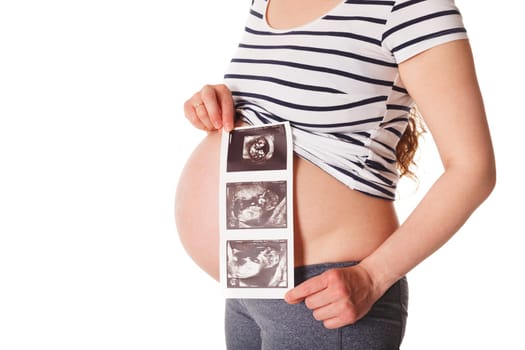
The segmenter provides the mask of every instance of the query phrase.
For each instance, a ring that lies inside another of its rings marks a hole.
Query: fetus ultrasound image
[[[255,182],[227,183],[226,194],[227,204],[226,220],[228,229],[272,228],[282,228],[287,227],[286,183],[286,181],[271,181],[267,182]]]
[[[228,288],[286,288],[288,284],[287,277],[287,244],[286,240],[231,240],[227,242],[227,284]]]
[[[230,143],[228,151],[227,168],[227,172],[238,171],[275,170],[282,170],[286,169],[287,162],[286,153],[287,155],[285,128],[283,125],[272,125],[254,129],[250,128],[233,130],[230,135]]]

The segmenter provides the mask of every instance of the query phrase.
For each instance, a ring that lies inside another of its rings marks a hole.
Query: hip
[[[404,276],[390,288],[374,305],[368,314],[354,324],[345,326],[338,329],[326,329],[321,322],[315,320],[310,310],[303,303],[291,305],[282,300],[274,299],[227,299],[226,304],[226,338],[228,345],[228,349],[276,349],[280,348],[293,349],[365,349],[369,350],[380,349],[399,349],[405,330],[408,305],[408,283]],[[309,265],[300,267],[295,269],[296,285],[329,269],[351,266],[358,262],[340,262]]]

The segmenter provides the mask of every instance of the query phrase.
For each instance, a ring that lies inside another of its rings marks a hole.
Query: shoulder
[[[393,2],[392,9],[383,33],[382,38],[383,45],[396,57],[396,61],[400,62],[409,58],[427,49],[442,43],[459,39],[463,39],[467,37],[461,14],[455,4],[453,0],[399,0]]]

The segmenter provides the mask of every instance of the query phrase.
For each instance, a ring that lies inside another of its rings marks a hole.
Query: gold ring
[[[192,106],[195,108],[197,108],[205,104],[203,103],[205,102],[199,102],[201,103],[197,103]]]

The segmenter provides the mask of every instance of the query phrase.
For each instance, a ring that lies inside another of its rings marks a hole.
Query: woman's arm
[[[471,50],[467,39],[445,44],[423,53],[399,65],[402,80],[416,103],[435,141],[445,170],[412,213],[394,234],[370,256],[363,261],[362,265],[371,275],[373,280],[381,290],[385,289],[444,244],[465,222],[471,214],[489,195],[495,184],[496,175],[494,155],[483,103],[476,76]]]
[[[377,299],[394,283],[449,240],[464,223],[470,215],[488,196],[495,184],[495,164],[491,140],[481,95],[478,85],[471,51],[468,40],[457,40],[430,49],[400,64],[399,68],[402,80],[420,110],[435,141],[444,167],[443,173],[408,218],[375,252],[353,267],[328,271],[305,282],[288,293],[285,299],[292,304],[304,300],[313,313],[315,318],[324,321],[325,327],[334,328],[354,322],[366,314]]]

